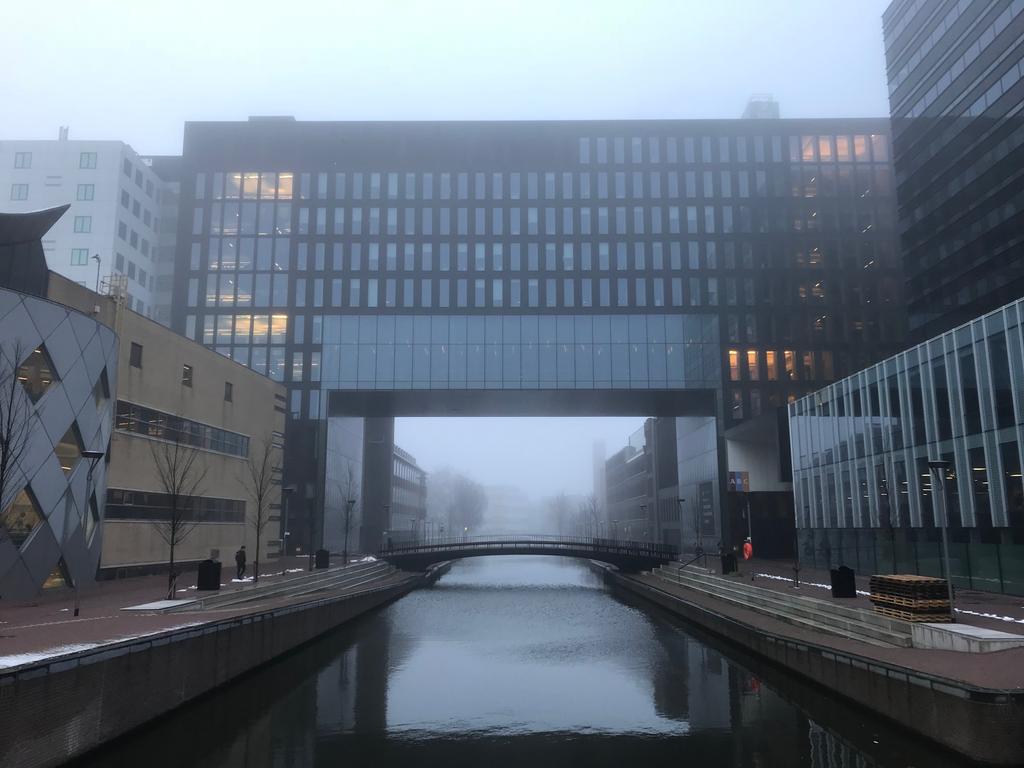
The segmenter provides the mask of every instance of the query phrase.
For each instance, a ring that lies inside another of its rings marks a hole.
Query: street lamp
[[[288,526],[288,500],[291,494],[296,491],[296,487],[293,483],[282,487],[281,491],[283,519],[281,541],[282,572],[282,576],[285,576],[287,565],[286,559],[288,554],[288,539],[289,535]]]
[[[683,512],[683,507],[685,500],[682,496],[677,498],[680,539],[680,554],[682,554],[683,548],[683,533],[684,529],[683,522],[684,517]]]
[[[105,451],[83,450],[80,455],[90,462],[87,473],[86,486],[85,515],[92,515],[93,478],[94,470],[99,461],[103,459]],[[72,574],[68,573],[72,581],[72,585],[74,592],[74,616],[78,616],[80,611],[79,590],[77,581]]]
[[[954,607],[954,595],[950,565],[947,534],[948,520],[947,502],[945,488],[946,475],[951,465],[951,461],[941,460],[929,460],[928,464],[932,477],[932,495],[938,497],[942,520],[941,530],[944,564],[951,615],[953,617]],[[936,478],[938,487],[936,490]]]
[[[355,499],[347,499],[346,504],[345,531],[343,555],[343,564],[347,566],[348,562],[349,535],[352,515],[355,503]]]
[[[92,255],[92,259],[96,261],[96,273],[95,292],[99,293],[100,270],[101,268],[101,257],[97,254]]]
[[[647,512],[648,506],[645,504],[641,504],[640,507],[641,517],[646,523],[647,519]],[[646,529],[644,532],[644,536],[646,539]]]

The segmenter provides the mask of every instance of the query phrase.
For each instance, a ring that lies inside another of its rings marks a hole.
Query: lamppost
[[[390,504],[385,504],[382,506],[384,519],[385,527],[390,529],[391,525],[390,514],[391,506]],[[385,547],[389,542],[388,535],[388,530],[384,530],[383,533],[385,543]]]
[[[106,455],[104,451],[83,450],[80,455],[90,462],[87,473],[86,486],[85,515],[91,515],[92,511],[91,507],[93,492],[93,476],[95,467],[98,463]],[[71,577],[74,594],[74,616],[78,617],[80,609],[78,581],[69,573]]]
[[[645,526],[647,521],[647,511],[648,507],[645,503],[640,505],[641,518],[644,522]],[[644,530],[644,536],[646,539],[646,530]]]
[[[932,489],[933,497],[938,496],[942,519],[941,530],[944,566],[947,583],[948,597],[950,605],[951,616],[954,616],[954,594],[949,556],[947,531],[948,523],[948,514],[945,487],[946,475],[952,462],[944,460],[929,460],[928,464],[932,477]],[[938,481],[936,489],[936,478]]]
[[[92,255],[92,259],[96,261],[96,273],[95,292],[99,293],[100,270],[101,266],[101,257],[97,254]]]
[[[677,498],[678,515],[680,538],[680,555],[682,554],[683,548],[683,532],[684,528],[683,523],[684,514],[683,513],[683,505],[685,500],[682,496]]]
[[[290,496],[297,488],[293,483],[282,487],[281,491],[283,520],[282,521],[281,549],[282,565],[282,576],[286,575],[287,564],[286,559],[288,555],[288,539],[289,535],[288,526],[288,500]]]
[[[355,503],[355,499],[347,499],[346,504],[345,531],[343,554],[343,565],[348,565],[348,556],[349,538],[352,515]]]

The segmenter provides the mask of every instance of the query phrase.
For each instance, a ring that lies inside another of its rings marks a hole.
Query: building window
[[[182,377],[181,382],[183,386],[192,387],[193,383],[193,366],[184,363],[182,370]]]
[[[129,366],[142,369],[142,361],[143,347],[139,344],[131,341]]]
[[[32,152],[15,152],[14,157],[14,169],[27,169],[31,168],[32,156]]]
[[[73,248],[71,251],[71,266],[85,266],[88,262],[88,249],[84,248]]]
[[[233,386],[232,382],[225,382],[224,389],[224,402],[233,402]]]
[[[94,199],[95,184],[77,184],[76,200],[81,201],[90,201]]]
[[[91,233],[91,216],[74,216],[74,233]]]
[[[14,201],[22,201],[28,199],[28,195],[29,185],[24,183],[16,183],[11,186],[10,199]]]
[[[146,407],[119,400],[117,403],[115,427],[119,430],[159,439],[178,440],[187,445],[234,456],[244,457],[248,455],[249,438],[243,435]]]
[[[95,169],[97,166],[97,152],[80,152],[80,169]]]

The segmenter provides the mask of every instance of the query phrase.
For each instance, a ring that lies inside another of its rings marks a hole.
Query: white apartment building
[[[101,291],[117,277],[126,276],[130,309],[153,317],[158,245],[161,230],[160,203],[164,183],[131,147],[120,141],[67,140],[64,128],[59,140],[0,140],[0,211],[18,213],[33,211],[70,203],[71,208],[42,239],[49,268],[88,288]]]

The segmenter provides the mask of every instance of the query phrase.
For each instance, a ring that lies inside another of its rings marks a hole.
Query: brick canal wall
[[[810,643],[802,643],[769,634],[758,628],[713,612],[602,566],[596,566],[607,582],[641,596],[754,654],[814,683],[945,747],[975,760],[995,765],[1020,765],[1024,749],[1024,693],[975,688]]]
[[[31,768],[57,765],[117,737],[291,651],[363,613],[379,607],[434,579],[438,573],[410,576],[405,582],[349,596],[339,596],[176,630],[57,657],[0,674],[0,766]]]

